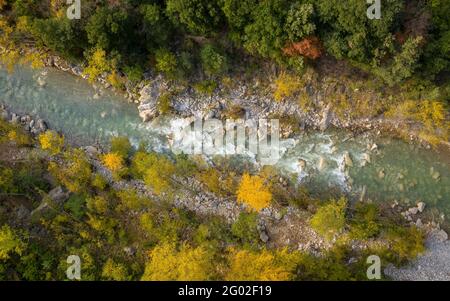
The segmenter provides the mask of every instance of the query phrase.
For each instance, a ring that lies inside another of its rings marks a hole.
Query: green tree
[[[166,10],[173,23],[176,24],[183,25],[190,33],[205,35],[210,34],[218,30],[222,20],[222,12],[219,6],[219,1],[215,0],[167,0],[166,5]]]
[[[157,70],[164,73],[168,76],[173,78],[176,74],[177,70],[177,59],[175,55],[168,50],[166,49],[160,49],[155,52],[156,68]]]
[[[287,12],[287,1],[283,0],[262,0],[253,8],[251,22],[244,28],[245,35],[244,42],[244,46],[251,54],[255,54],[263,57],[281,60],[281,50],[285,45],[287,38],[286,32],[284,30],[285,20]]]
[[[225,72],[227,65],[227,61],[226,57],[219,52],[213,45],[207,43],[202,49],[200,54],[201,58],[202,65],[204,70],[207,75],[216,75]]]
[[[34,19],[34,20],[29,28],[34,37],[37,39],[38,45],[45,46],[67,58],[72,59],[80,58],[82,54],[82,50],[86,45],[86,41],[81,33],[81,29],[77,27],[77,23],[71,21],[66,18],[51,18],[49,19]]]
[[[294,42],[299,41],[303,38],[315,32],[316,26],[312,20],[314,12],[314,8],[312,4],[308,3],[304,4],[296,2],[292,4],[287,14],[285,28],[290,41]]]

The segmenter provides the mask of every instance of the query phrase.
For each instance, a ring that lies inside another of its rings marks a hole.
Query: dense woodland
[[[61,0],[42,1],[34,0],[1,0],[0,4],[3,32],[8,24],[15,29],[8,38],[17,42],[35,41],[37,45],[45,47],[75,61],[85,60],[95,63],[100,51],[107,59],[109,66],[96,66],[100,68],[110,68],[124,73],[132,80],[140,80],[143,71],[151,67],[173,76],[186,77],[199,70],[209,76],[221,74],[238,65],[250,65],[270,61],[300,72],[309,64],[313,65],[324,56],[331,56],[338,60],[343,60],[383,79],[387,84],[392,85],[414,77],[448,86],[450,34],[449,23],[450,4],[444,0],[428,0],[418,1],[388,0],[382,2],[382,17],[378,20],[369,20],[366,15],[367,5],[365,1],[357,0],[340,1],[336,0],[260,0],[173,0],[161,1],[151,0],[137,1],[131,0],[119,1],[81,0],[81,20],[69,20],[66,16],[67,5]]]

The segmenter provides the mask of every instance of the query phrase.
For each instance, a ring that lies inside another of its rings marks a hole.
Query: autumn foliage
[[[39,137],[39,141],[43,150],[47,150],[48,151],[53,155],[59,154],[64,146],[64,137],[53,131],[46,131],[46,132],[40,135]]]
[[[320,41],[317,37],[313,36],[312,37],[308,37],[299,42],[292,43],[283,49],[283,53],[288,56],[295,56],[300,55],[310,59],[317,59],[322,56],[322,45]]]
[[[257,281],[284,281],[291,280],[293,277],[296,264],[297,255],[295,252],[291,253],[284,249],[284,250],[273,251],[263,250],[259,252],[254,252],[246,250],[231,250],[230,259],[230,268],[225,277],[226,280],[231,281],[244,281],[248,280]]]
[[[259,211],[268,206],[269,206],[272,200],[272,194],[269,189],[265,184],[263,178],[259,176],[252,176],[247,173],[245,173],[242,177],[237,193],[237,198],[238,202],[247,204],[252,210]]]

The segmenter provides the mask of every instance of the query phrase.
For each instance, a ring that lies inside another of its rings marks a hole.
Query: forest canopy
[[[323,57],[330,56],[337,60],[345,60],[350,64],[375,75],[391,86],[413,77],[420,77],[448,84],[448,72],[450,60],[450,4],[444,0],[411,1],[397,0],[383,1],[381,5],[381,18],[372,20],[367,17],[368,4],[363,0],[295,0],[149,0],[101,1],[81,0],[81,19],[69,20],[66,16],[67,4],[62,0],[2,0],[0,7],[2,15],[15,30],[8,38],[17,41],[34,40],[36,44],[57,52],[65,58],[77,61],[92,60],[92,56],[103,50],[110,64],[106,69],[123,71],[130,78],[139,79],[142,69],[154,67],[173,76],[187,77],[191,72],[203,72],[208,76],[223,74],[229,64],[242,63],[242,59],[264,62],[269,60],[283,67],[299,72],[307,65],[313,65]],[[7,32],[6,24],[2,24],[2,31]]]

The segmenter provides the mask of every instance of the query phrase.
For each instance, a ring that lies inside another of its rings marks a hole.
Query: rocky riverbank
[[[324,131],[330,127],[349,130],[354,132],[371,131],[377,135],[388,133],[388,135],[399,135],[420,143],[426,147],[431,148],[430,144],[419,137],[417,132],[404,129],[399,122],[387,119],[381,116],[373,118],[344,117],[335,113],[332,107],[327,100],[327,95],[318,87],[308,84],[303,89],[315,109],[304,111],[298,101],[276,101],[271,93],[258,93],[260,84],[258,80],[254,83],[242,81],[237,83],[231,88],[220,82],[212,94],[199,93],[189,86],[178,85],[159,74],[154,74],[151,70],[147,70],[142,81],[136,84],[126,81],[125,86],[125,91],[118,91],[108,82],[106,73],[98,77],[93,85],[99,97],[107,88],[119,93],[124,93],[126,98],[137,105],[139,115],[145,123],[161,114],[158,105],[161,97],[170,94],[169,101],[172,114],[183,118],[194,117],[225,119],[229,117],[230,113],[238,109],[245,119],[280,118],[281,133],[282,139],[294,136],[298,131],[307,129]],[[83,66],[69,63],[55,55],[49,55],[44,59],[44,64],[47,68],[51,67],[87,79]],[[353,94],[352,89],[344,86],[331,85],[325,89],[331,91],[337,90],[341,93]],[[45,86],[45,69],[38,79]],[[442,145],[450,147],[449,141],[442,141]]]

